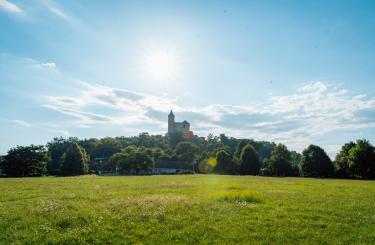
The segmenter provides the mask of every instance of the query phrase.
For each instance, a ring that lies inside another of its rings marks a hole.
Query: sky
[[[233,137],[272,141],[286,144],[289,149],[301,151],[310,144],[322,146],[332,158],[345,142],[365,138],[375,145],[375,14],[375,1],[316,0],[312,1],[287,0],[261,1],[146,1],[38,0],[32,1],[0,0],[0,156],[16,145],[44,144],[56,137],[100,138],[108,136],[133,136],[143,132],[163,135],[167,130],[167,115],[172,108],[177,121],[188,120],[195,134],[201,136],[225,134]]]

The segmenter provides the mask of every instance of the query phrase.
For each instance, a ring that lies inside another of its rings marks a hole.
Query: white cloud
[[[28,128],[32,127],[32,126],[31,124],[26,122],[22,120],[12,119],[14,120],[9,120],[12,122],[20,126]]]
[[[23,12],[16,4],[9,2],[11,1],[4,0],[0,0],[0,8],[10,13],[18,14],[22,14]]]
[[[41,65],[42,67],[51,68],[56,68],[56,63],[52,62],[48,62],[46,63],[42,63]]]
[[[46,63],[38,61],[32,58],[24,58],[25,62],[26,61],[34,67],[37,68],[55,69],[57,68],[57,66],[55,62],[44,62]]]
[[[347,91],[323,82],[315,82],[307,84],[291,95],[283,96],[273,96],[263,103],[250,103],[246,105],[211,105],[198,108],[184,107],[180,106],[177,100],[166,97],[162,97],[95,84],[91,84],[80,81],[81,93],[76,96],[47,96],[47,107],[76,119],[75,123],[82,126],[92,126],[97,124],[106,125],[123,125],[130,128],[136,128],[153,133],[165,132],[167,115],[170,109],[175,110],[178,121],[185,119],[191,122],[191,127],[196,133],[201,135],[225,133],[235,137],[243,137],[282,142],[295,149],[300,149],[313,142],[320,136],[340,130],[348,131],[366,128],[375,127],[375,98],[369,98],[364,95],[350,95]]]
[[[58,17],[68,21],[69,20],[72,18],[64,12],[54,1],[50,0],[42,0],[41,2],[50,12]]]

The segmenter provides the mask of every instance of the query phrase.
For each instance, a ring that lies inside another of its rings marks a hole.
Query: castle
[[[193,138],[193,133],[194,132],[190,131],[190,123],[185,120],[182,122],[175,122],[175,117],[172,111],[173,110],[171,110],[168,116],[168,134],[178,133],[182,133],[182,137],[187,140],[189,140]]]

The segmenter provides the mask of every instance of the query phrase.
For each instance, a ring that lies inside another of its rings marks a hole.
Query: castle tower
[[[171,110],[168,116],[168,133],[172,133],[175,132],[175,117],[172,111],[173,110]]]

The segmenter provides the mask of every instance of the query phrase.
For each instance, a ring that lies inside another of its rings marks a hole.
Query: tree
[[[49,174],[58,174],[58,173],[60,169],[60,161],[62,156],[66,151],[70,144],[79,140],[76,138],[71,137],[67,139],[61,137],[59,138],[55,138],[51,141],[47,143],[48,154],[50,159],[47,167]]]
[[[197,146],[190,142],[181,142],[179,143],[178,143],[175,149],[175,152],[178,157],[178,160],[182,162],[186,162],[191,163],[194,161],[196,156],[198,152],[198,150]]]
[[[221,143],[226,146],[229,147],[231,153],[234,153],[236,149],[237,143],[238,145],[238,141],[237,139],[232,137],[228,138],[225,134],[220,134],[219,138]]]
[[[139,148],[132,146],[126,148],[123,152],[117,153],[111,156],[105,168],[109,171],[114,172],[118,169],[121,174],[130,173],[133,169],[137,173],[143,171],[147,172],[154,167],[154,161],[152,157],[149,152],[150,148],[140,147]]]
[[[261,168],[261,164],[258,153],[257,152],[252,145],[249,144],[244,147],[243,147],[242,151],[240,155],[240,173],[243,174],[248,174],[255,175],[259,174],[260,168]]]
[[[216,163],[217,161],[216,169],[218,172],[225,173],[229,173],[233,172],[233,157],[228,151],[224,150],[218,150],[216,154]]]
[[[244,139],[240,141],[237,145],[235,153],[235,157],[237,157],[239,159],[241,155],[243,148],[249,144],[251,144],[250,140]]]
[[[120,173],[129,173],[133,167],[132,164],[131,154],[123,152],[119,153],[116,153],[110,157],[110,158],[106,166],[106,170],[107,170],[111,172],[116,172],[118,169]]]
[[[88,171],[88,157],[86,152],[78,143],[74,142],[68,147],[68,148],[66,152],[64,154],[61,159],[61,174],[66,175],[79,175],[86,174]]]
[[[28,146],[18,146],[9,150],[3,161],[2,168],[7,177],[17,177],[36,176],[40,176],[46,173],[48,158],[47,152],[44,146],[38,145],[32,145]]]
[[[342,177],[351,177],[353,176],[352,169],[350,168],[351,164],[351,161],[349,152],[352,148],[356,146],[357,145],[353,142],[350,142],[343,145],[339,153],[336,155],[335,160],[334,162],[337,174],[337,176]]]
[[[291,156],[291,163],[293,172],[293,176],[299,176],[299,167],[301,158],[301,154],[295,151],[292,151],[290,152]]]
[[[98,143],[94,152],[95,152],[94,155],[96,157],[104,157],[108,158],[114,154],[120,152],[122,148],[121,144],[115,139],[110,137],[106,137],[106,138],[101,139]]]
[[[146,171],[146,172],[150,170],[150,169],[154,167],[154,162],[152,158],[144,151],[136,151],[134,155],[130,158],[133,160],[135,171],[136,169],[136,173],[139,173],[140,170]]]
[[[170,160],[171,156],[169,155],[167,151],[165,151],[161,148],[157,147],[159,148],[154,148],[153,151],[153,157],[155,161],[166,160]]]
[[[373,146],[367,140],[363,139],[364,140],[357,140],[356,144],[349,151],[349,166],[353,174],[359,176],[363,178],[375,178],[375,151]]]
[[[0,156],[0,177],[4,176],[5,175],[3,171],[3,168],[4,160],[2,156]]]
[[[177,144],[183,141],[183,136],[181,132],[174,132],[172,133],[168,133],[168,135],[167,136],[169,145],[173,148],[176,147]]]
[[[271,157],[268,163],[269,171],[271,175],[276,176],[291,176],[293,172],[292,170],[291,159],[291,155],[286,146],[282,144],[278,144],[274,150],[272,152]]]
[[[302,153],[300,165],[300,170],[302,175],[308,177],[328,177],[333,175],[334,167],[332,162],[324,150],[318,146],[314,145],[309,145]]]

